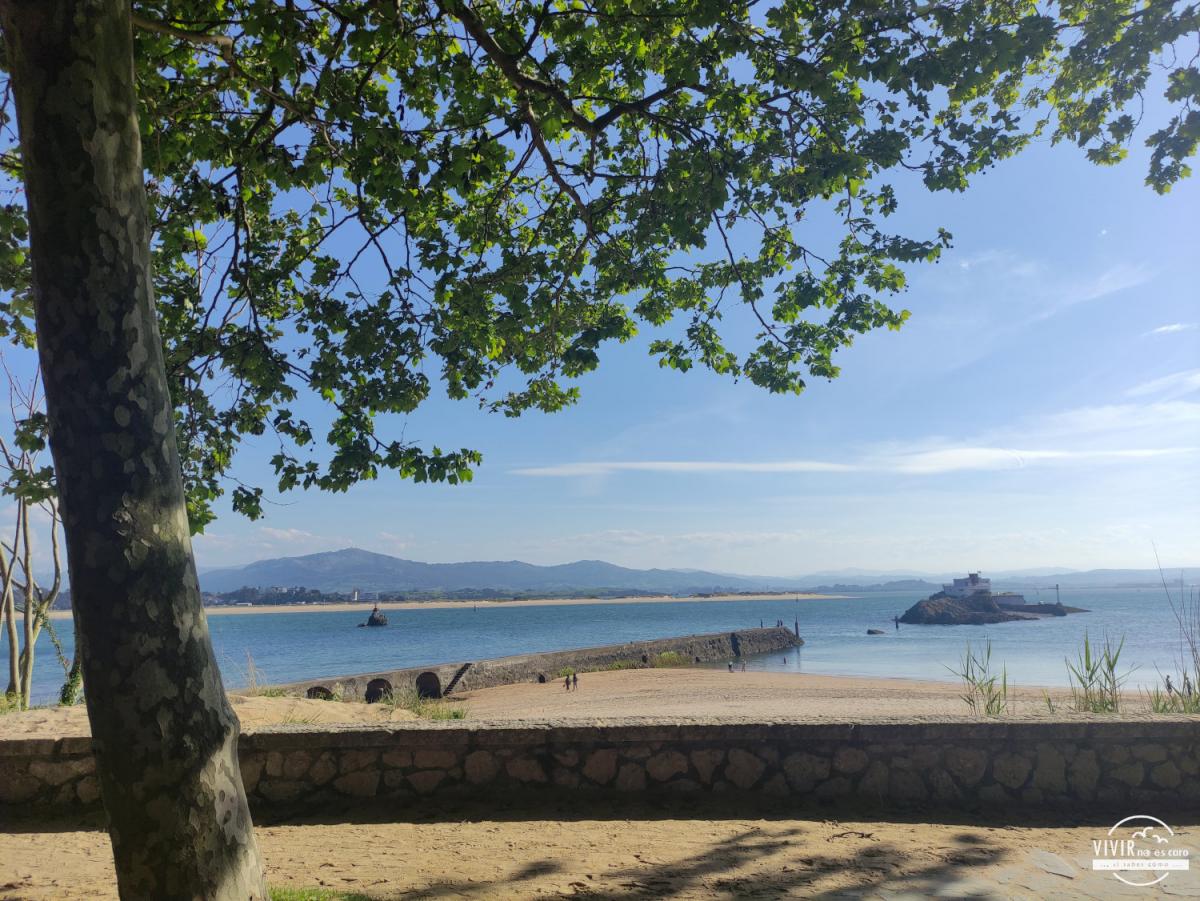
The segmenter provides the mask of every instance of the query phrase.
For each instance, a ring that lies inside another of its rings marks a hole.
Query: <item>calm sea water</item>
[[[922,596],[918,593],[873,593],[847,599],[803,600],[764,599],[739,601],[474,608],[468,603],[451,609],[388,610],[389,628],[357,629],[367,614],[357,612],[215,615],[208,620],[227,688],[246,685],[248,659],[252,659],[260,684],[312,678],[689,634],[719,632],[799,620],[804,648],[751,661],[749,667],[761,670],[953,680],[946,667],[956,664],[968,641],[978,647],[990,638],[994,662],[1006,664],[1010,683],[1054,686],[1068,684],[1064,657],[1077,653],[1084,637],[1125,639],[1121,668],[1133,668],[1129,686],[1149,685],[1157,680],[1156,666],[1165,673],[1173,670],[1180,650],[1179,632],[1161,590],[1064,590],[1062,601],[1093,612],[1033,622],[1014,622],[988,626],[906,626],[896,631],[891,620]],[[63,675],[48,637],[43,633],[38,642],[35,677],[35,703],[54,700]],[[71,622],[54,622],[68,657],[73,648]],[[868,627],[886,630],[884,636],[867,636]]]

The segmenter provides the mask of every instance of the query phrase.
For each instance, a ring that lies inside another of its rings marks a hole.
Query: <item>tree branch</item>
[[[183,29],[133,13],[131,17],[132,25],[145,31],[169,36],[195,45],[216,47],[232,71],[271,100],[303,121],[319,126],[328,143],[328,137],[324,133],[324,123],[314,116],[313,111],[302,108],[294,99],[254,78],[240,66],[236,59],[234,38],[224,35],[217,35]]]
[[[574,125],[591,137],[598,133],[594,123],[575,109],[570,98],[561,86],[530,75],[520,68],[517,58],[503,49],[472,10],[464,3],[453,0],[439,0],[439,5],[443,12],[456,18],[480,47],[497,66],[514,87],[522,91],[534,91],[549,97],[556,103]]]
[[[143,30],[173,37],[193,44],[214,46],[219,48],[221,55],[228,62],[232,63],[234,54],[234,39],[225,35],[216,35],[184,29],[147,18],[136,13],[131,13],[131,21],[134,26]]]
[[[532,142],[541,156],[551,178],[556,184],[570,199],[578,211],[589,237],[600,243],[592,224],[591,212],[570,183],[564,178],[546,144],[536,117],[529,103],[526,99],[522,104],[522,111],[530,129]]]

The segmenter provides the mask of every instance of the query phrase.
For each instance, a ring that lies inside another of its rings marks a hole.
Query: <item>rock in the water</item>
[[[887,634],[883,630],[875,629],[868,629],[867,632],[868,635],[880,635]]]
[[[386,626],[388,621],[385,615],[379,609],[376,605],[364,625],[371,627],[379,627]]]
[[[960,598],[949,597],[943,592],[939,592],[926,599],[916,603],[900,617],[900,621],[907,624],[990,624],[1034,618],[1004,611],[989,593],[980,592]]]

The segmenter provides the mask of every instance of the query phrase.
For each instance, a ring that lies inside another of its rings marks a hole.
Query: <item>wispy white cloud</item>
[[[1165,400],[1182,397],[1200,390],[1200,368],[1174,373],[1138,384],[1126,390],[1125,395],[1129,397],[1159,396]]]
[[[260,534],[270,541],[281,542],[302,542],[306,543],[318,539],[317,535],[309,531],[293,528],[282,529],[264,526],[259,528]]]
[[[1044,275],[1045,267],[1040,261],[1020,256],[1008,250],[989,249],[963,256],[959,260],[959,268],[965,271],[985,269],[1013,277],[1024,279],[1036,278]]]
[[[916,475],[927,475],[966,471],[989,471],[1024,468],[1037,465],[1057,463],[1107,463],[1164,456],[1189,452],[1190,448],[1146,448],[1115,450],[1079,450],[1027,449],[996,447],[956,447],[899,456],[880,461],[878,468],[882,471]]]
[[[221,565],[234,565],[258,558],[278,556],[290,556],[345,547],[355,544],[348,536],[321,534],[298,528],[279,528],[267,526],[261,526],[246,533],[232,534],[209,531],[195,538],[192,542],[198,557],[204,566],[214,566],[213,558],[221,558]]]
[[[840,472],[852,471],[859,468],[849,464],[812,460],[768,461],[758,462],[735,461],[607,461],[571,463],[513,469],[514,474],[528,476],[573,477],[610,475],[619,472],[706,473],[765,473]]]
[[[1060,283],[1050,285],[1046,293],[1048,298],[1046,306],[1029,320],[1029,324],[1045,320],[1073,306],[1096,300],[1146,284],[1154,277],[1154,272],[1141,265],[1118,263],[1095,275],[1091,275]]]
[[[1199,323],[1173,323],[1160,326],[1145,333],[1144,336],[1171,334],[1194,330],[1200,327]]]
[[[564,534],[537,540],[537,550],[573,548],[594,549],[661,549],[708,547],[723,549],[741,547],[759,548],[765,545],[791,544],[812,539],[819,534],[818,530],[764,530],[746,529],[695,531],[675,533],[659,532],[636,529],[608,529],[582,533]]]
[[[1035,302],[1041,307],[1036,318],[1043,319],[1076,304],[1092,301],[1142,285],[1153,279],[1156,273],[1145,265],[1125,262],[1116,262],[1101,270],[1064,275],[1060,266],[1050,266],[1042,261],[1000,249],[990,249],[962,256],[958,260],[959,268],[972,283],[984,278],[991,286],[1004,285],[1007,296],[1019,302]],[[962,284],[953,288],[961,292]]]
[[[403,552],[411,549],[413,543],[411,536],[407,536],[399,535],[385,531],[380,531],[377,537],[376,544],[383,552],[393,554]]]
[[[1163,430],[1181,427],[1194,435],[1196,426],[1200,424],[1200,402],[1171,400],[1151,403],[1129,403],[1082,407],[1043,417],[1037,430],[1042,437],[1077,436],[1092,436],[1100,434],[1123,433],[1133,436],[1144,434],[1146,429],[1156,429],[1161,438]]]
[[[559,464],[515,469],[513,475],[562,478],[611,475],[623,472],[733,474],[836,473],[874,472],[908,475],[931,475],[954,472],[1003,470],[1058,463],[1109,463],[1188,453],[1195,448],[1134,448],[1107,450],[1046,449],[984,446],[954,446],[919,452],[879,454],[864,457],[853,463],[834,463],[810,460],[756,462],[736,461],[615,461]]]
[[[1131,265],[1122,263],[1110,267],[1093,278],[1082,279],[1066,286],[1063,292],[1062,301],[1068,305],[1097,299],[1147,283],[1153,278],[1154,272],[1141,265]]]

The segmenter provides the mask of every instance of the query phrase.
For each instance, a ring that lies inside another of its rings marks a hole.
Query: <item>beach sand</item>
[[[344,722],[368,723],[397,722],[416,719],[416,715],[405,709],[379,704],[347,704],[291,697],[250,697],[231,695],[230,699],[244,731],[253,731],[256,727],[290,724],[322,724]],[[18,713],[10,713],[0,716],[0,738],[52,738],[90,734],[86,708],[80,704],[72,707],[40,707]]]
[[[792,593],[778,594],[764,593],[751,595],[716,595],[699,597],[693,596],[678,597],[669,595],[642,597],[583,598],[550,598],[507,600],[448,600],[381,602],[377,605],[380,610],[439,609],[471,606],[488,607],[524,607],[588,605],[740,601],[845,599],[853,596],[839,595]],[[376,606],[375,601],[335,604],[289,604],[244,606],[226,605],[205,607],[206,616],[281,613],[346,612],[368,612]],[[50,619],[70,619],[70,611],[56,610],[50,613]]]
[[[452,694],[447,703],[466,705],[469,721],[502,720],[587,719],[632,716],[700,717],[727,716],[744,718],[799,717],[817,720],[886,720],[914,716],[964,716],[968,712],[956,683],[782,673],[742,672],[690,667],[674,669],[640,669],[580,674],[579,691],[565,692],[560,681],[545,684],[523,683]],[[277,723],[371,723],[412,718],[410,712],[379,704],[330,702],[286,697],[244,697],[231,697],[245,731]],[[88,734],[86,711],[81,705],[71,708],[51,707],[0,716],[0,737],[53,737]],[[1041,688],[1009,688],[1016,712],[1024,716],[1046,712]],[[1062,690],[1052,690],[1051,695],[1063,700]]]
[[[399,899],[654,898],[711,899],[750,898],[894,899],[945,898],[1094,899],[1166,897],[1156,889],[1127,888],[1107,873],[1091,872],[1092,840],[1103,839],[1111,823],[1087,818],[1086,810],[1057,822],[1017,814],[1014,821],[929,812],[913,816],[852,814],[832,808],[799,812],[757,801],[741,807],[673,799],[598,804],[575,798],[536,807],[514,807],[490,798],[471,802],[404,801],[380,809],[357,807],[334,816],[259,821],[255,832],[273,888],[319,889],[324,893],[294,896],[326,901]],[[106,901],[117,898],[109,841],[96,816],[7,823],[0,833],[0,899],[30,901]],[[1194,870],[1171,874],[1165,887],[1174,895],[1200,894],[1200,875]],[[1197,853],[1198,828],[1192,823],[1172,822],[1177,844]]]
[[[1103,838],[1111,823],[1088,820],[1086,811],[1055,819],[922,812],[913,818],[830,807],[798,809],[732,797],[591,802],[584,798],[514,804],[496,799],[406,801],[283,820],[263,817],[255,829],[273,887],[324,889],[323,899],[387,899],[410,898],[734,898],[823,897],[1136,898],[1148,896],[1090,869],[1091,840]],[[508,685],[459,695],[472,721],[649,715],[686,717],[710,715],[860,720],[966,713],[953,683],[684,668],[582,673],[578,692],[566,693],[559,683]],[[0,899],[116,899],[109,841],[96,815],[9,820],[0,834]],[[281,722],[375,722],[412,716],[385,706],[274,697],[233,698],[246,730]],[[0,716],[0,737],[81,734],[88,728],[82,708],[53,708]],[[1200,876],[1194,871],[1171,875],[1173,891],[1200,895]],[[1025,716],[1043,707],[1040,690],[1022,689],[1017,711]],[[1200,830],[1193,822],[1170,824],[1195,855]]]
[[[596,718],[630,716],[698,717],[723,716],[744,718],[799,717],[818,719],[838,718],[849,719],[894,718],[899,715],[961,715],[967,711],[955,683],[765,672],[729,672],[724,668],[690,668],[646,669],[581,673],[578,691],[566,692],[559,681],[545,685],[523,683],[457,694],[457,702],[468,705],[470,719],[492,720]]]

